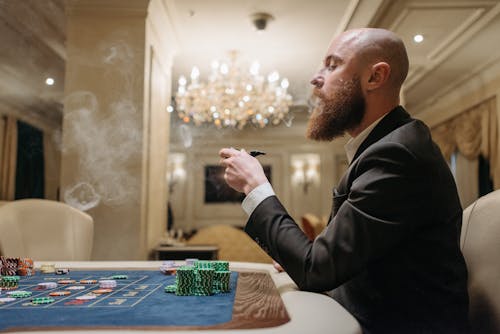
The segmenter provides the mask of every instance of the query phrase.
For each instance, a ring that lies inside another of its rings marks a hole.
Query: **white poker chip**
[[[81,290],[85,289],[85,286],[70,286],[65,289],[67,290]]]
[[[3,303],[15,301],[18,299],[10,297],[6,297],[4,298],[0,298],[0,302],[4,302]]]
[[[58,284],[55,282],[43,282],[36,285],[40,288],[45,289],[52,289],[57,288]]]
[[[171,260],[167,260],[169,261],[163,261],[161,266],[171,267],[175,266],[175,262]]]
[[[9,295],[20,293],[26,293],[29,291],[18,290],[15,290],[11,291],[7,291],[6,294]]]
[[[190,265],[192,266],[198,261],[200,260],[196,258],[187,258],[186,260],[185,258],[186,265],[188,265],[188,266]]]
[[[75,298],[78,300],[91,300],[96,298],[96,295],[82,295],[84,296],[79,296]]]

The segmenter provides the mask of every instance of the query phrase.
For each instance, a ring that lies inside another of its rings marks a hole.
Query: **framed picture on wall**
[[[228,186],[224,179],[224,174],[225,168],[218,165],[206,165],[204,168],[204,182],[205,186],[204,199],[205,204],[239,203],[241,203],[245,196],[244,194],[236,191]],[[264,173],[272,185],[272,167],[269,165],[263,165]]]
[[[219,159],[217,155],[204,153],[195,155],[196,162],[192,182],[192,190],[189,194],[186,201],[188,206],[192,208],[192,214],[197,226],[202,226],[219,223],[226,223],[234,225],[243,225],[248,218],[241,206],[244,195],[232,190],[227,185],[224,179],[224,167],[219,165]],[[274,190],[278,195],[282,190],[283,173],[279,172],[283,170],[283,156],[280,154],[271,154],[269,150],[267,155],[258,158],[263,167],[267,177],[270,178]],[[218,148],[208,148],[217,153]]]

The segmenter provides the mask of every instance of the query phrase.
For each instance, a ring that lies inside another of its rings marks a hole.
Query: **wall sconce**
[[[315,183],[319,183],[319,171],[320,159],[318,154],[304,154],[302,155],[292,155],[291,162],[293,171],[291,176],[292,184],[302,187],[304,194],[307,194],[309,187]]]
[[[184,166],[185,162],[185,155],[181,153],[170,153],[169,156],[169,160],[167,164],[167,172],[166,177],[170,193],[172,193],[175,185],[185,179],[186,173]]]

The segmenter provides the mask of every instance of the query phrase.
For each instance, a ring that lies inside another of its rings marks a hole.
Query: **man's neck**
[[[373,103],[370,105],[376,105],[376,108],[368,108],[368,102],[366,107],[365,114],[362,120],[359,125],[355,128],[347,131],[352,138],[357,136],[374,122],[381,117],[391,111],[399,105],[399,100],[392,103],[387,103],[386,105],[374,104]]]

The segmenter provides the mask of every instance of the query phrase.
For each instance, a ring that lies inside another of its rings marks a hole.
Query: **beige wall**
[[[67,52],[61,171],[62,199],[83,182],[93,188],[100,200],[99,204],[87,212],[94,218],[95,227],[94,246],[92,258],[96,260],[145,260],[164,231],[167,195],[165,177],[165,162],[167,155],[169,121],[165,109],[170,97],[170,55],[165,51],[172,47],[158,31],[168,35],[167,26],[161,22],[168,21],[159,0],[127,2],[112,0],[97,1],[89,0],[81,0],[69,3],[67,27]]]
[[[143,165],[142,201],[141,208],[142,215],[141,220],[144,227],[145,241],[147,250],[153,249],[166,231],[168,192],[166,180],[166,169],[168,157],[170,122],[170,115],[166,110],[171,98],[171,76],[172,60],[177,43],[173,35],[173,30],[167,17],[167,10],[161,0],[152,0],[149,5],[146,29],[145,66],[144,112],[143,119],[144,126]]]

